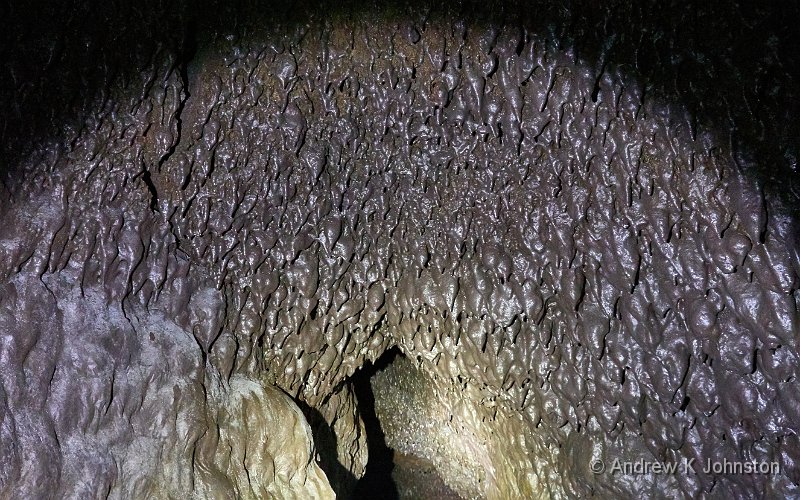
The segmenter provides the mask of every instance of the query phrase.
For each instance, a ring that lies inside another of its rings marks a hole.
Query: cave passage
[[[413,445],[414,439],[405,434],[423,436],[425,431],[418,427],[436,423],[427,418],[429,407],[435,403],[428,399],[429,380],[420,374],[414,364],[395,347],[387,351],[373,363],[368,363],[353,376],[352,383],[358,402],[359,413],[364,422],[369,453],[365,474],[357,483],[354,495],[356,499],[379,499],[456,500],[463,498],[448,486],[428,456]],[[453,450],[445,449],[442,453],[447,454]]]
[[[352,382],[358,401],[359,411],[364,423],[367,436],[369,455],[365,475],[358,481],[354,495],[354,499],[367,499],[378,498],[393,499],[400,498],[397,485],[392,473],[395,468],[395,452],[386,443],[386,438],[375,410],[375,396],[370,381],[375,374],[391,365],[397,356],[402,356],[396,348],[387,351],[373,363],[368,363],[354,374]]]
[[[794,35],[800,2],[780,7],[739,2],[567,2],[561,0],[313,2],[232,1],[132,3],[66,0],[13,7],[0,20],[0,101],[0,321],[0,499],[59,498],[437,498],[800,498],[800,94],[800,39]],[[715,472],[717,463],[776,471],[769,474]],[[617,464],[654,464],[646,474],[620,474]],[[668,464],[689,464],[696,470],[662,475]]]

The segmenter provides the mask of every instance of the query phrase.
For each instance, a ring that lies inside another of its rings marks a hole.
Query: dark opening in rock
[[[359,410],[365,426],[369,451],[369,458],[364,477],[358,482],[355,492],[356,499],[432,499],[441,500],[460,498],[447,484],[429,458],[414,453],[419,447],[413,437],[415,429],[420,430],[418,437],[424,435],[419,425],[435,424],[425,418],[429,392],[428,379],[420,374],[414,364],[395,348],[388,351],[375,362],[363,367],[353,378],[353,386],[359,402]]]
[[[353,377],[353,384],[359,404],[359,409],[366,430],[369,453],[369,459],[364,477],[358,482],[355,493],[355,499],[384,498],[388,499],[399,498],[398,489],[392,474],[395,468],[394,459],[394,451],[386,445],[386,439],[375,409],[375,400],[376,396],[373,392],[370,381],[375,374],[389,366],[397,356],[402,356],[397,349],[390,349],[374,363],[370,363],[361,368]]]

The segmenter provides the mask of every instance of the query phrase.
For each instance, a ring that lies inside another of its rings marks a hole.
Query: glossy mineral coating
[[[790,34],[797,11],[753,9],[738,4],[675,6],[644,2],[559,5],[533,1],[524,5],[271,5],[185,6],[102,4],[44,6],[28,13],[12,9],[2,29],[3,173],[0,194],[0,496],[15,498],[263,497],[347,494],[366,465],[366,442],[348,377],[392,346],[399,346],[412,368],[395,368],[399,391],[377,402],[397,401],[396,418],[421,427],[448,417],[448,424],[428,428],[427,443],[386,426],[393,446],[431,461],[450,488],[467,497],[780,497],[800,494],[800,384],[798,368],[798,149],[797,42]],[[592,474],[590,460],[776,460],[779,475],[715,475],[701,472],[672,475]],[[318,468],[309,427],[297,406],[273,385],[295,398],[333,431]]]

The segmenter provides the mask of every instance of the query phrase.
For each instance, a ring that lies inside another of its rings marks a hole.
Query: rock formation
[[[0,498],[349,498],[369,469],[371,448],[363,401],[354,381],[367,366],[381,366],[366,384],[388,448],[437,482],[437,491],[466,498],[773,498],[799,495],[798,288],[800,284],[797,39],[789,35],[799,9],[726,3],[683,6],[651,2],[568,3],[537,1],[478,4],[259,2],[189,3],[67,2],[22,10],[12,5],[3,28],[0,225]],[[614,473],[612,463],[640,461],[695,464],[683,474]],[[707,461],[778,463],[778,473],[748,474],[703,472]]]

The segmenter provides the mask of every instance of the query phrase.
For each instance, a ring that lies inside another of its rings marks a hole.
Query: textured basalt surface
[[[171,5],[113,3],[44,5],[26,12],[11,6],[2,31],[3,164],[0,193],[0,496],[14,498],[240,498],[348,496],[367,467],[367,440],[350,377],[394,346],[406,356],[373,380],[390,447],[430,462],[450,489],[465,497],[775,497],[800,495],[800,382],[797,378],[799,277],[797,40],[790,36],[798,8],[753,8],[733,3],[670,6],[659,2],[556,3],[531,1],[481,5],[248,3]],[[590,460],[778,461],[779,475],[688,474],[658,475],[592,474]]]

